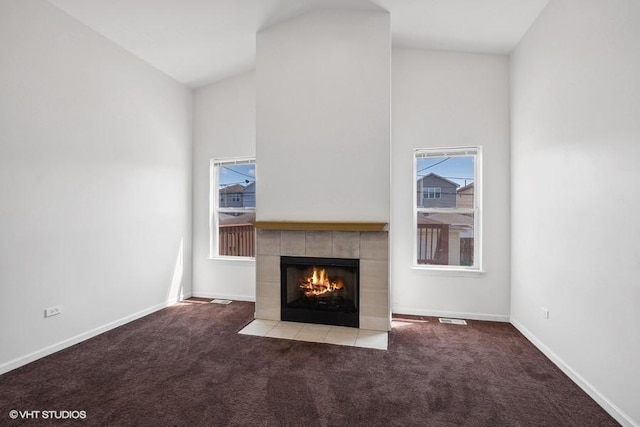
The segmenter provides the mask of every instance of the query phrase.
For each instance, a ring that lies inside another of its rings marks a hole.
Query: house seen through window
[[[480,188],[480,175],[479,170],[480,150],[479,146],[469,148],[431,149],[416,150],[414,155],[415,233],[415,264],[425,266],[448,266],[461,269],[480,269],[480,247],[479,243],[480,219],[480,200],[478,196]]]
[[[232,160],[211,160],[212,198],[215,202],[213,206],[211,230],[211,255],[225,257],[255,257],[255,218],[256,194],[255,161],[251,159],[236,159]]]

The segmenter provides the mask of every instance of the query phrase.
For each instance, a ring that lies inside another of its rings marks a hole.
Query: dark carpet
[[[389,335],[389,351],[385,351],[240,335],[236,332],[252,320],[254,304],[237,301],[225,306],[190,299],[0,376],[0,425],[201,426],[616,426],[615,421],[509,324],[473,321],[467,326],[439,324],[436,319],[414,317],[396,318],[397,325]],[[46,418],[10,420],[10,410],[49,411]],[[85,419],[50,419],[81,415],[70,411],[85,411]]]

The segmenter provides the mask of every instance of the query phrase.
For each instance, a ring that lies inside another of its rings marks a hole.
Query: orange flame
[[[306,297],[311,297],[323,295],[343,289],[344,285],[341,280],[331,281],[324,269],[313,267],[312,275],[306,278],[300,279],[300,286]]]

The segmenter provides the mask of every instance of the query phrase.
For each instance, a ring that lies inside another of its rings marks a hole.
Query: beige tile
[[[264,336],[274,338],[293,339],[298,333],[302,328],[302,324],[292,325],[288,324],[284,324],[281,322],[274,327]]]
[[[359,322],[361,328],[369,330],[382,331],[388,331],[390,328],[390,319],[388,318],[381,317],[367,316],[360,314]]]
[[[275,320],[279,322],[281,313],[281,298],[279,288],[279,284],[266,282],[258,282],[256,289],[256,299],[255,306],[256,318],[261,319]]]
[[[386,332],[384,331],[371,330],[360,328],[362,329],[358,329],[358,338],[367,337],[376,337],[385,336],[386,338]]]
[[[260,305],[256,302],[255,315],[256,319],[280,321],[281,312],[279,305],[277,309],[268,304]]]
[[[276,311],[280,313],[281,308],[280,299],[280,295],[274,296],[262,296],[256,299],[255,307],[256,313],[260,312],[264,312],[266,310],[272,311]],[[266,318],[256,315],[255,317],[257,318],[270,320],[280,320],[280,314],[276,319],[272,316]]]
[[[257,255],[256,260],[256,281],[275,282],[280,282],[280,259],[279,255]]]
[[[350,232],[334,231],[332,234],[332,257],[339,258],[360,258],[360,232]]]
[[[385,326],[382,330],[389,330],[391,314],[389,309],[381,306],[373,306],[371,307],[366,307],[360,311],[360,322],[362,322],[362,319],[379,319],[380,323]],[[366,325],[360,324],[360,328],[365,329],[381,330],[380,328],[370,328]]]
[[[294,339],[296,340],[312,342],[323,342],[329,331],[329,328],[321,329],[323,328],[311,329],[304,327],[295,335]]]
[[[333,326],[321,324],[316,324],[304,323],[303,326],[302,330],[310,331],[323,332],[325,333],[329,331],[332,327]]]
[[[323,342],[330,344],[348,346],[354,346],[357,338],[357,334],[353,334],[335,333],[335,331],[330,331],[325,338]]]
[[[256,299],[259,299],[263,297],[277,299],[278,305],[279,307],[280,303],[280,282],[272,282],[258,281],[256,285]]]
[[[256,313],[260,311],[267,310],[280,310],[280,296],[261,296],[260,298],[256,298],[255,309]],[[254,317],[261,319],[266,319],[257,315]],[[269,316],[268,320],[273,320],[273,318]],[[279,318],[276,320],[280,320]]]
[[[362,232],[360,239],[360,259],[381,260],[388,260],[389,256],[388,243],[388,232]]]
[[[389,295],[389,291],[386,289],[360,289],[360,311],[365,310],[374,309],[372,308],[378,309],[380,308],[385,310],[386,312],[390,312]]]
[[[274,230],[257,230],[256,235],[256,251],[257,255],[280,255],[280,231]]]
[[[260,319],[254,319],[250,324],[260,325],[265,326],[270,326],[272,327],[279,323],[279,321],[266,320]]]
[[[332,232],[328,231],[307,231],[305,237],[305,255],[312,257],[332,257]]]
[[[280,254],[286,256],[305,256],[305,243],[306,231],[282,231],[281,234],[280,250]]]
[[[354,346],[358,347],[371,348],[382,350],[387,350],[388,344],[388,335],[386,332],[382,332],[366,331],[360,330]]]
[[[389,281],[388,278],[389,273],[388,266],[388,262],[385,260],[372,260],[360,259],[360,288],[364,289],[387,290]]]
[[[259,336],[264,336],[279,322],[275,321],[267,321],[258,319],[253,321],[238,332],[239,334]]]
[[[388,318],[390,311],[389,296],[387,290],[379,290],[361,289],[360,296],[360,314],[367,316],[372,316]]]
[[[332,325],[331,327],[330,325],[330,332],[334,333],[343,334],[353,334],[357,336],[358,331],[359,333],[359,328],[340,326],[336,326]]]
[[[300,322],[282,321],[280,321],[276,326],[280,327],[281,328],[290,328],[301,329],[305,324]]]

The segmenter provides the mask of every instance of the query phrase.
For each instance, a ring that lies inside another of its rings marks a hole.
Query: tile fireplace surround
[[[255,224],[257,229],[256,280],[256,319],[281,321],[280,282],[280,256],[322,257],[333,258],[355,258],[360,260],[360,288],[359,321],[360,329],[383,331],[390,331],[389,272],[388,232],[384,223],[307,223],[285,222],[259,222]]]

